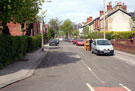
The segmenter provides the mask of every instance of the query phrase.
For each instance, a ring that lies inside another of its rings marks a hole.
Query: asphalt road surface
[[[19,82],[13,84],[2,89],[0,89],[0,91],[135,91],[135,57],[130,55],[122,54],[116,51],[114,56],[110,56],[104,55],[98,56],[94,54],[93,54],[89,51],[85,51],[84,47],[82,46],[78,46],[71,44],[73,43],[65,42],[61,42],[59,46],[57,47],[51,47],[49,52],[42,62],[38,67],[35,72],[33,76],[29,78]]]

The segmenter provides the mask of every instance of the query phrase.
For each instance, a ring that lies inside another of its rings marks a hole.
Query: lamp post
[[[44,37],[43,24],[43,17],[42,4],[41,7],[41,24],[40,28],[41,32],[41,46],[43,52],[44,50]],[[46,1],[44,2],[53,2],[50,0]]]
[[[106,28],[105,27],[106,27],[105,14],[105,6],[106,8],[105,4],[105,0],[104,0],[104,40],[106,37]]]

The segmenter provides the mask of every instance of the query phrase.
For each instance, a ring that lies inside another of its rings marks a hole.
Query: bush
[[[27,52],[31,52],[35,50],[36,50],[36,49],[41,47],[41,35],[39,35],[32,37],[28,37],[28,45]]]
[[[135,31],[131,31],[117,32],[118,31],[114,32],[107,31],[106,34],[106,38],[110,40],[111,39],[127,39],[132,36],[133,33],[135,33]],[[88,34],[88,38],[103,38],[104,32],[103,31],[101,32],[96,32],[90,33]]]
[[[23,36],[18,37],[20,36],[15,37],[11,36],[0,36],[0,69],[11,63],[17,59],[22,58],[26,53],[27,52],[31,52],[35,50],[40,47],[41,47],[41,37],[39,34],[38,36],[33,37]]]

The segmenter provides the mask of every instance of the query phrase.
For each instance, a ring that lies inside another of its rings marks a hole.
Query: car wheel
[[[94,53],[94,52],[91,48],[91,52]]]

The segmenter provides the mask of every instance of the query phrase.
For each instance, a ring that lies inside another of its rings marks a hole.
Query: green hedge
[[[41,35],[38,35],[35,37],[36,36],[32,37],[28,37],[28,45],[27,52],[31,52],[41,47]]]
[[[106,38],[109,39],[127,39],[132,36],[133,33],[135,33],[135,31],[125,31],[123,32],[106,32]],[[103,38],[104,32],[92,32],[94,33],[89,33],[88,36],[88,38],[95,38],[93,39],[98,38]]]
[[[29,52],[33,51],[41,46],[41,36],[39,35],[34,37],[23,36],[19,37],[20,36],[15,37],[11,36],[0,36],[0,69],[11,63],[17,59],[21,58],[27,53],[25,52]]]

